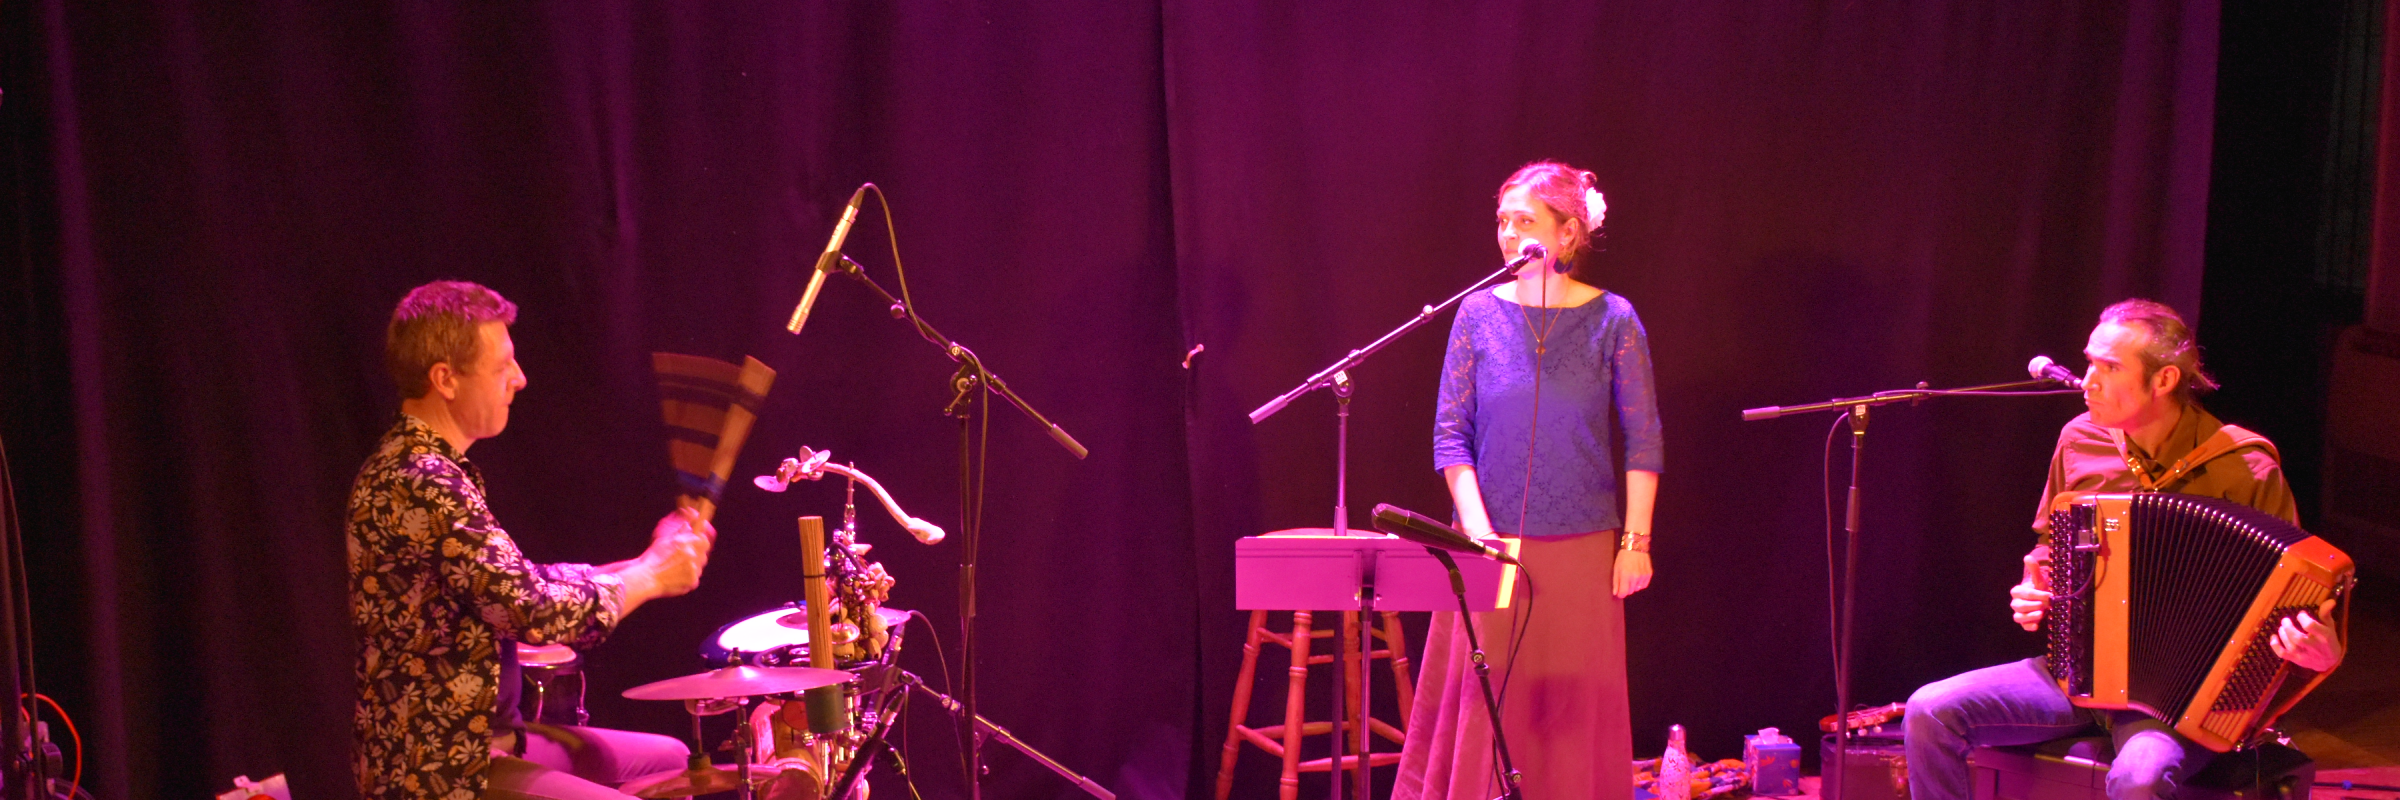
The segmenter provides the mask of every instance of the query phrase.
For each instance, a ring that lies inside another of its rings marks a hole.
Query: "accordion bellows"
[[[2246,745],[2325,677],[2293,665],[2274,654],[2269,639],[2282,622],[2304,611],[2320,614],[2344,636],[2354,567],[2348,555],[2292,524],[2238,503],[2208,497],[2159,493],[2119,494],[2065,493],[2051,503],[2048,576],[2053,597],[2045,618],[2048,669],[2077,707],[2137,710],[2170,723],[2178,733],[2218,753]]]

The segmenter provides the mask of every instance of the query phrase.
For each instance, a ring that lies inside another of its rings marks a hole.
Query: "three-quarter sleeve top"
[[[1494,530],[1538,537],[1611,530],[1623,525],[1617,497],[1621,470],[1662,471],[1663,444],[1646,333],[1631,303],[1609,291],[1581,306],[1551,309],[1525,307],[1483,290],[1461,302],[1448,342],[1436,410],[1434,449],[1436,470],[1464,464],[1476,467],[1483,503]],[[1613,444],[1622,431],[1622,465]]]

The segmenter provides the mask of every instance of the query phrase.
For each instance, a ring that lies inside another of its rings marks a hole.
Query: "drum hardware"
[[[627,784],[623,791],[636,797],[663,798],[735,790],[743,800],[753,799],[758,784],[784,771],[764,769],[754,777],[752,769],[757,731],[749,713],[738,713],[733,747],[738,759],[729,784],[724,769],[710,764],[702,724],[703,710],[723,707],[706,702],[732,700],[730,711],[740,712],[748,708],[749,698],[786,694],[848,683],[853,676],[839,670],[798,667],[757,667],[740,665],[659,681],[625,690],[624,697],[638,700],[682,700],[693,713],[693,760],[685,770],[647,776]]]
[[[693,752],[686,768],[636,778],[619,788],[625,794],[642,798],[674,798],[734,791],[744,800],[751,800],[760,785],[778,776],[781,770],[763,768],[754,774],[750,758],[741,757],[732,769],[712,764],[708,755],[700,715],[693,716]],[[740,715],[732,741],[727,744],[739,756],[747,753],[754,730],[745,715]],[[732,698],[737,710],[748,701],[746,697]]]
[[[826,472],[843,475],[858,483],[864,483],[882,503],[892,517],[922,543],[935,545],[947,535],[942,529],[920,518],[907,515],[885,489],[872,478],[850,466],[830,463],[831,453],[802,446],[797,457],[784,459],[775,473],[754,478],[754,485],[771,492],[782,492],[795,480],[820,480]]]
[[[858,746],[890,716],[883,711],[901,695],[889,678],[910,613],[883,607],[895,582],[883,566],[864,557],[873,546],[859,541],[856,496],[862,482],[895,520],[922,542],[936,542],[945,534],[940,528],[905,513],[887,491],[855,466],[832,464],[830,453],[803,447],[798,458],[786,459],[778,471],[754,480],[763,490],[784,491],[793,480],[818,480],[828,473],[844,476],[845,494],[841,524],[829,530],[820,517],[800,517],[803,571],[800,600],[729,623],[701,647],[703,662],[715,667],[806,665],[845,670],[857,677],[849,683],[769,696],[743,711],[755,735],[745,756],[753,764],[782,769],[782,778],[766,787],[763,796],[809,798],[853,795],[825,794],[835,774],[855,764],[862,773],[868,764],[853,758]]]

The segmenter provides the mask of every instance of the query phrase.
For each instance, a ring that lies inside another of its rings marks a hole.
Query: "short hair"
[[[1526,164],[1510,176],[1499,189],[1496,198],[1504,197],[1519,185],[1529,187],[1529,196],[1547,208],[1564,224],[1571,224],[1576,234],[1574,246],[1562,248],[1571,251],[1555,255],[1562,261],[1573,262],[1580,251],[1591,249],[1601,229],[1605,205],[1596,187],[1596,175],[1557,161],[1542,160]],[[1599,200],[1599,208],[1594,208],[1593,200]]]
[[[387,327],[386,365],[403,398],[422,398],[431,388],[428,372],[434,364],[446,362],[461,370],[478,356],[480,325],[494,321],[513,326],[518,307],[489,288],[468,281],[442,280],[419,286],[408,293],[394,309]]]
[[[2145,331],[2147,340],[2141,350],[2144,381],[2150,380],[2163,366],[2174,365],[2182,375],[2175,391],[2180,399],[2188,401],[2220,388],[2218,382],[2204,371],[2193,332],[2176,311],[2167,305],[2146,299],[2132,298],[2108,306],[2100,315],[2100,323],[2114,323],[2128,327],[2139,326]]]

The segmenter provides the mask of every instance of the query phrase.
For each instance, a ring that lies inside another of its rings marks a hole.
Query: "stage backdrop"
[[[914,514],[959,529],[959,426],[942,416],[952,364],[853,283],[831,283],[804,337],[781,329],[844,198],[865,180],[884,188],[919,310],[1092,450],[1079,462],[1006,405],[991,408],[979,627],[985,715],[1126,797],[1206,796],[1212,789],[1245,616],[1231,609],[1232,541],[1268,529],[1328,525],[1333,501],[1333,401],[1317,393],[1254,427],[1244,413],[1494,267],[1493,191],[1518,164],[1553,157],[1597,171],[1611,201],[1608,247],[1589,274],[1640,308],[1656,360],[1669,452],[1656,529],[1657,584],[1629,604],[1637,750],[1654,752],[1669,722],[1688,724],[1703,756],[1731,756],[1751,728],[1806,729],[1831,706],[1820,468],[1829,416],[1741,424],[1737,410],[1894,388],[2008,381],[2035,352],[2073,359],[2098,308],[2131,294],[2197,307],[2217,34],[2215,2],[2084,2],[1439,4],[1116,3],[592,7],[580,4],[63,3],[6,4],[13,203],[5,428],[29,537],[41,687],[76,715],[87,747],[85,781],[102,798],[200,796],[244,774],[288,771],[305,798],[347,797],[351,673],[340,534],[347,483],[397,407],[379,360],[384,317],[406,288],[445,276],[486,282],[523,307],[514,333],[529,379],[507,434],[474,447],[502,521],[536,559],[600,562],[633,555],[673,494],[648,352],[758,357],[781,371],[718,519],[722,539],[699,591],[645,608],[586,658],[595,723],[683,731],[680,708],[617,699],[624,687],[700,669],[696,648],[716,627],[797,597],[794,515],[840,515],[838,483],[766,495],[746,482],[805,443],[878,476]],[[1888,703],[1923,681],[2035,649],[2001,614],[2055,432],[2076,402],[1956,399],[1877,412],[1868,441],[1857,699]],[[1446,514],[1428,443],[1445,315],[1355,372],[1348,495],[1355,526],[1378,501]],[[936,683],[956,652],[958,539],[924,548],[868,505],[863,536],[899,581],[892,605],[926,612],[903,661]],[[906,751],[926,797],[963,795],[951,727],[918,703]],[[1039,766],[993,745],[991,797],[1077,796]],[[882,206],[870,197],[848,249],[886,287],[901,285]],[[1272,784],[1268,761],[1248,753],[1240,777],[1251,794]]]

